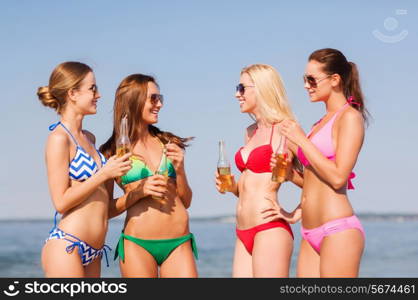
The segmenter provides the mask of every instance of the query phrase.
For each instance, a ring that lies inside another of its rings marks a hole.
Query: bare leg
[[[237,238],[235,248],[235,250],[233,262],[233,268],[232,277],[236,278],[237,277],[243,277],[248,278],[253,277],[252,262],[252,257],[248,252],[241,241]]]
[[[98,257],[87,266],[85,267],[85,271],[86,277],[95,278],[100,278],[101,270],[101,259],[102,258]]]
[[[256,234],[254,242],[254,246],[252,255],[253,261],[253,277],[288,277],[291,257],[293,249],[293,239],[287,230],[280,228],[272,228],[270,229],[261,231]]]
[[[41,258],[42,262],[42,266],[45,274],[45,277],[60,278],[68,277],[81,278],[85,277],[85,271],[83,265],[82,267],[81,259],[77,251],[77,247],[70,253],[66,252],[66,248],[69,244],[68,241],[60,239],[51,240],[46,243],[43,248]]]
[[[299,277],[310,277],[310,278],[314,277],[316,278],[320,277],[320,257],[319,255],[306,240],[302,239],[301,243],[300,250],[297,262],[297,272],[296,276]]]
[[[362,233],[356,229],[349,229],[325,237],[321,245],[321,254],[320,273],[321,277],[358,277],[360,262],[364,247],[364,241]]]
[[[197,269],[191,246],[191,242],[187,241],[179,246],[173,250],[166,260],[162,264],[160,270],[160,277],[167,277],[171,278],[175,277],[188,278],[194,278],[198,276]]]
[[[124,241],[125,261],[120,260],[120,268],[122,277],[133,277],[150,278],[154,278],[158,277],[158,267],[157,263],[154,258],[150,253],[140,246],[126,239]]]

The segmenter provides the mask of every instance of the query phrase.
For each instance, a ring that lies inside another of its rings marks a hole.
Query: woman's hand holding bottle
[[[143,189],[144,196],[151,196],[156,200],[164,202],[165,197],[167,192],[167,184],[168,184],[166,176],[158,174],[148,177],[144,180]]]
[[[169,143],[165,145],[166,149],[166,153],[167,157],[171,161],[176,172],[177,173],[184,171],[184,152],[177,144],[173,143]]]
[[[222,139],[219,142],[219,157],[217,165],[217,170],[215,174],[215,180],[216,186],[219,192],[223,194],[227,191],[234,193],[238,198],[238,187],[236,183],[233,175],[231,172],[231,166],[228,159],[226,154],[225,143]]]
[[[218,191],[219,192],[223,194],[228,191],[231,192],[237,196],[238,196],[238,186],[236,182],[233,174],[226,175],[224,176],[228,176],[228,183],[226,187],[225,183],[224,178],[221,177],[221,174],[219,174],[218,170],[216,170],[215,175],[215,181],[216,187]]]
[[[98,173],[103,174],[106,180],[123,176],[125,174],[131,169],[132,161],[128,158],[133,154],[129,152],[121,156],[114,155],[108,159],[104,166],[100,169]]]

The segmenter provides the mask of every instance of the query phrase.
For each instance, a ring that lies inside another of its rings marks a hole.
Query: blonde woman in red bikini
[[[308,92],[311,102],[324,102],[326,110],[325,116],[313,125],[312,129],[306,137],[300,126],[294,120],[286,120],[280,123],[280,132],[288,138],[291,150],[305,167],[301,176],[293,172],[295,176],[292,180],[302,186],[301,208],[302,212],[301,227],[302,239],[297,266],[297,277],[357,277],[365,242],[365,236],[363,228],[359,220],[355,215],[347,195],[347,189],[354,189],[350,180],[356,176],[352,171],[355,165],[364,140],[365,125],[368,113],[364,106],[363,96],[360,88],[359,77],[356,65],[347,61],[346,57],[339,51],[334,49],[320,49],[310,55],[304,76],[305,88]],[[276,214],[281,214],[276,208]]]
[[[236,88],[237,92],[235,96],[239,102],[241,112],[250,114],[255,121],[245,130],[245,145],[238,150],[235,155],[236,166],[241,172],[238,182],[233,181],[233,188],[229,191],[239,198],[236,211],[236,238],[232,277],[288,277],[293,245],[293,232],[288,222],[274,215],[270,216],[265,215],[261,212],[273,202],[275,206],[280,207],[277,194],[280,184],[271,181],[270,158],[279,145],[281,137],[277,123],[287,119],[293,119],[293,114],[289,105],[283,82],[279,74],[273,67],[263,64],[254,64],[242,69],[239,83]],[[216,188],[222,193],[218,174],[216,172]]]

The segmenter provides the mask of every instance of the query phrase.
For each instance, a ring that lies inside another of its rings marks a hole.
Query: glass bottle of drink
[[[271,179],[272,181],[281,183],[285,181],[286,177],[287,167],[288,162],[287,161],[286,142],[286,138],[283,136],[281,136],[279,146],[275,154],[276,164],[274,168],[272,170],[272,175]]]
[[[166,149],[164,146],[163,152],[158,169],[156,170],[155,174],[163,175],[167,183],[168,179],[168,159],[166,155]],[[158,200],[160,202],[164,202],[164,198],[162,197],[157,196],[153,195],[152,197],[154,200]]]
[[[128,120],[126,114],[121,120],[120,126],[119,129],[119,134],[116,143],[116,154],[118,157],[122,156],[130,151],[130,147],[131,147],[130,141],[128,133]]]
[[[217,165],[217,169],[219,174],[219,178],[221,182],[221,186],[220,188],[221,192],[230,191],[232,187],[232,183],[231,168],[229,161],[226,154],[225,146],[225,142],[222,140],[220,141],[219,142],[219,157]]]

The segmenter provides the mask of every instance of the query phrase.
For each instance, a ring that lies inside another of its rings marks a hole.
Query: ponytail
[[[314,51],[309,57],[309,61],[313,60],[323,64],[323,69],[325,73],[330,75],[335,74],[339,74],[341,78],[342,84],[343,92],[347,100],[353,108],[357,109],[362,115],[365,123],[368,124],[368,121],[370,114],[366,108],[363,94],[360,85],[359,73],[356,64],[352,62],[348,62],[345,56],[338,50],[330,48],[325,48]]]
[[[354,62],[348,62],[350,69],[346,80],[343,81],[343,85],[344,93],[348,100],[351,96],[352,101],[349,101],[350,105],[359,111],[362,115],[364,119],[366,124],[368,124],[370,115],[364,104],[364,97],[360,85],[360,81],[359,74],[357,66]]]

